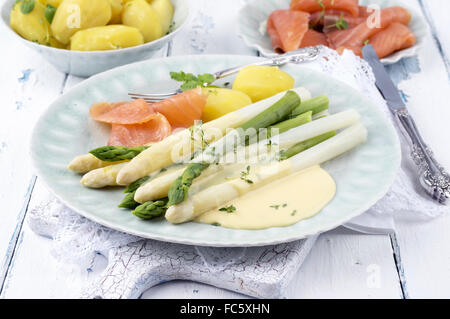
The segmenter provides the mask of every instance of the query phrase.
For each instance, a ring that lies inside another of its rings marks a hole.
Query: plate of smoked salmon
[[[317,71],[292,63],[280,67],[260,65],[265,60],[259,57],[232,55],[197,55],[154,59],[127,65],[91,77],[58,98],[38,120],[32,136],[31,154],[38,176],[61,202],[87,218],[108,227],[142,237],[183,244],[227,247],[268,245],[296,240],[334,228],[361,214],[383,197],[394,180],[401,158],[398,138],[391,123],[379,109],[361,93],[346,84]],[[162,100],[129,99],[128,92],[167,92],[174,89],[179,90]],[[245,66],[235,75],[215,81],[212,72],[237,66]]]
[[[415,56],[427,33],[428,27],[422,16],[409,7],[405,1],[393,0],[379,0],[375,1],[363,0],[268,0],[266,1],[254,1],[249,3],[240,10],[239,34],[246,44],[257,49],[265,56],[272,56],[297,49],[311,46],[324,45],[336,50],[341,53],[345,50],[352,50],[355,55],[362,56],[361,51],[362,47],[368,43],[372,45],[384,64],[392,64],[404,57]]]

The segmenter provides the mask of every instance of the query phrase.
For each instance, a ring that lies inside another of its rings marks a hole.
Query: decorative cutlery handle
[[[406,108],[401,108],[395,112],[396,117],[402,125],[410,139],[412,152],[411,155],[415,163],[419,166],[420,171],[420,183],[431,196],[440,203],[443,204],[447,203],[450,198],[450,179],[449,175],[439,163],[435,160],[433,153],[425,143],[422,138],[411,115],[408,112]]]
[[[280,66],[285,64],[289,62],[298,63],[307,61],[311,61],[318,57],[320,49],[316,47],[311,47],[309,48],[301,49],[280,55],[276,57],[270,58],[254,63],[246,65],[231,68],[216,72],[213,74],[216,80],[234,74],[238,72],[242,69],[250,65],[269,66]]]

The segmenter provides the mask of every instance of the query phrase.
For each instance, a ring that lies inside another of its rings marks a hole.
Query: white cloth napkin
[[[146,240],[110,229],[85,219],[62,204],[50,195],[42,203],[31,210],[27,222],[36,233],[53,238],[53,253],[56,258],[65,263],[75,264],[89,269],[98,251],[109,258],[109,265],[98,280],[84,290],[83,297],[124,298],[136,297],[146,289],[160,282],[175,279],[186,279],[195,280],[258,297],[284,297],[284,288],[300,266],[314,243],[316,236],[289,244],[246,249],[198,248]],[[429,199],[417,185],[416,169],[409,155],[409,151],[406,147],[403,151],[402,166],[395,181],[387,195],[363,215],[352,220],[344,226],[365,233],[383,234],[393,232],[395,228],[394,215],[420,221],[437,217],[449,211],[448,207],[438,205]],[[376,88],[372,71],[366,63],[349,51],[345,51],[343,55],[339,55],[334,51],[323,47],[319,59],[304,65],[326,73],[360,90],[366,95],[391,118],[384,100]],[[133,266],[123,267],[123,260],[133,260]],[[269,284],[266,276],[260,276],[266,272],[270,273]],[[172,267],[158,267],[161,263]],[[401,136],[402,146],[407,145]],[[265,258],[268,256],[276,256],[277,258]],[[242,268],[243,262],[247,266]]]

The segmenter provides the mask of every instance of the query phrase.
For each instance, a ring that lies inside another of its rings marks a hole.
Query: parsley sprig
[[[35,6],[35,0],[25,0],[21,3],[20,8],[20,9],[23,14],[28,14],[33,11],[33,10]]]
[[[47,4],[46,9],[45,7],[44,15],[47,21],[51,24],[52,22],[57,9],[57,8],[51,5],[52,4]]]
[[[248,178],[248,177],[250,173],[250,166],[247,166],[246,169],[246,171],[241,171],[241,175],[240,179],[248,183],[249,184],[253,184],[253,181],[249,179]]]
[[[220,208],[219,211],[224,211],[228,213],[234,213],[232,212],[236,211],[236,207],[235,207],[232,205],[229,206]]]
[[[202,87],[206,87],[210,83],[214,81],[215,77],[211,74],[207,73],[203,74],[195,75],[191,73],[186,73],[182,71],[178,72],[170,72],[170,75],[172,79],[179,82],[183,82],[183,83],[180,87],[180,88],[183,92],[189,90],[196,88],[199,86]]]
[[[344,30],[348,29],[349,26],[347,21],[345,20],[345,16],[342,12],[339,19],[339,20],[336,21],[336,23],[326,26],[326,28],[331,28],[335,27],[339,30]]]

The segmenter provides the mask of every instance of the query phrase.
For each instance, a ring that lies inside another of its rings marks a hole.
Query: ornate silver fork
[[[251,64],[240,66],[230,68],[213,73],[214,80],[203,85],[208,85],[219,79],[229,76],[238,72],[243,68],[249,65],[258,65],[277,66],[281,66],[285,64],[290,62],[294,63],[298,63],[315,60],[319,55],[320,49],[316,47],[310,47],[289,52],[272,58],[268,58]],[[182,92],[179,89],[168,92],[162,93],[150,93],[146,94],[129,92],[128,95],[133,99],[144,99],[146,102],[151,103],[157,102],[175,95]]]
[[[422,138],[397,89],[383,66],[379,60],[377,55],[370,43],[363,48],[363,57],[371,66],[376,79],[376,85],[386,101],[389,108],[394,115],[399,121],[403,128],[411,144],[411,155],[414,161],[418,165],[419,171],[419,180],[421,185],[425,190],[433,199],[442,204],[446,204],[450,198],[450,179],[449,175],[440,164],[436,161],[432,152],[425,143]]]

